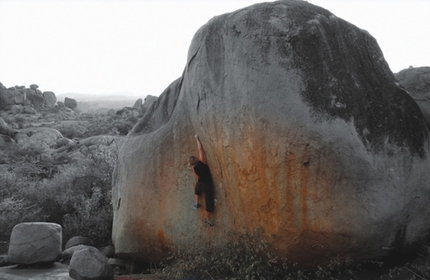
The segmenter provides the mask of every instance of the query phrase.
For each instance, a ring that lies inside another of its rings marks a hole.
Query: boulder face
[[[13,229],[11,235],[8,254],[9,261],[12,263],[21,264],[36,264],[40,263],[45,264],[53,263],[57,261],[61,258],[62,234],[62,229],[60,225],[52,223],[33,222],[35,223],[25,223],[17,224]]]
[[[25,88],[25,86],[18,86],[7,88],[1,84],[0,87],[0,110],[10,110],[12,107],[17,105],[32,106],[36,108],[43,108],[41,107],[51,108],[55,107],[55,104],[57,100],[55,94],[49,91],[43,93],[38,89],[38,85],[34,84],[30,85],[30,88]]]
[[[430,67],[419,67],[415,68],[411,67],[400,72],[395,74],[396,79],[398,80],[399,84],[405,88],[417,103],[424,115],[428,124],[430,125]]]
[[[121,147],[113,181],[114,214],[113,239],[117,256],[157,262],[167,255],[171,245],[182,247],[211,245],[224,246],[257,229],[262,229],[266,240],[277,254],[301,265],[313,265],[327,261],[335,254],[339,257],[349,256],[356,260],[377,258],[403,253],[429,233],[430,202],[428,149],[429,143],[426,122],[416,103],[396,82],[375,39],[365,31],[335,16],[326,10],[303,1],[286,0],[259,4],[214,18],[198,30],[191,43],[184,75],[170,85],[131,132]],[[188,156],[197,153],[194,135],[199,133],[214,180],[216,202],[213,227],[207,228],[203,224],[204,210],[193,210],[195,176],[187,165]]]
[[[65,97],[64,101],[64,105],[69,108],[73,110],[77,108],[77,102],[76,100],[71,98]]]
[[[54,93],[50,91],[45,91],[44,93],[43,91],[44,103],[44,107],[51,108],[55,107],[55,102],[56,104],[57,100],[55,93]]]
[[[77,280],[109,280],[113,279],[114,273],[112,269],[108,263],[108,259],[99,252],[96,248],[89,246],[79,245],[73,254],[70,261],[69,272],[70,277]]]

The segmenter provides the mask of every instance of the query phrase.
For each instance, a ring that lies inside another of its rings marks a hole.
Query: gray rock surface
[[[147,95],[145,99],[144,98],[144,103],[142,105],[142,114],[146,113],[147,110],[157,101],[158,97],[150,95]]]
[[[19,147],[32,147],[30,146],[41,148],[43,149],[55,147],[57,146],[57,141],[63,137],[59,131],[55,129],[46,127],[31,127],[25,128],[20,130],[20,133],[25,133],[29,138],[21,137],[17,140]]]
[[[90,246],[80,245],[74,253],[70,261],[69,270],[69,274],[73,279],[80,280],[109,280],[113,279],[113,270],[108,263],[108,259],[100,253],[100,251],[95,248]]]
[[[377,258],[406,252],[410,246],[427,236],[429,231],[430,205],[428,186],[430,182],[429,141],[426,122],[416,103],[396,82],[375,39],[367,32],[335,16],[328,11],[303,1],[286,0],[259,4],[214,18],[198,30],[191,43],[184,75],[170,85],[128,136],[120,150],[113,180],[113,204],[114,208],[113,239],[117,257],[130,257],[155,262],[168,255],[169,246],[227,246],[245,233],[252,233],[257,229],[264,229],[264,236],[277,254],[301,265],[313,265],[325,262],[339,252],[356,260]],[[202,222],[204,212],[191,209],[195,177],[187,165],[188,155],[197,153],[194,136],[200,134],[214,179],[217,202],[214,215],[215,226],[209,229]]]
[[[13,114],[18,114],[23,112],[23,106],[21,105],[12,105],[10,110],[12,113]]]
[[[77,107],[77,102],[76,100],[71,98],[65,97],[64,101],[64,105],[69,108],[73,110],[75,110]]]
[[[16,144],[14,140],[10,136],[6,135],[0,134],[0,149],[8,149],[10,148]]]
[[[418,105],[423,113],[425,117],[428,124],[430,125],[430,67],[419,67],[415,68],[411,67],[400,72],[395,74],[395,76],[401,86],[403,86],[409,93]]]
[[[55,105],[57,101],[56,94],[51,91],[46,91],[42,93],[44,94],[43,95],[44,101],[43,106],[47,108],[51,108],[55,107]]]
[[[90,243],[90,239],[86,237],[80,236],[74,236],[69,239],[65,245],[65,249],[67,249],[74,246],[81,245],[89,245]]]
[[[29,101],[31,105],[35,107],[35,108],[39,108],[43,107],[44,101],[43,95],[41,91],[37,89],[36,89],[31,88],[26,90],[26,101]]]
[[[8,126],[8,125],[1,117],[0,119],[0,134],[6,135],[9,136],[13,138],[18,132],[19,131]]]
[[[140,111],[142,110],[143,101],[140,97],[139,99],[137,99],[133,106],[133,108],[134,108]]]
[[[33,222],[35,223],[25,223],[17,224],[13,229],[11,234],[8,254],[8,258],[11,263],[18,264],[36,264],[43,263],[41,264],[53,263],[59,260],[61,256],[62,229],[60,225],[52,223]]]

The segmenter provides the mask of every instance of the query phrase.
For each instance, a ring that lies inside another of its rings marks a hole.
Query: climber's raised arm
[[[207,164],[206,162],[205,153],[202,145],[198,135],[197,134],[193,137],[195,137],[197,144],[197,146],[199,154],[199,160],[204,163]]]

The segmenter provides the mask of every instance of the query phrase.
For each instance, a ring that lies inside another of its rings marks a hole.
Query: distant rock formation
[[[141,109],[143,102],[141,98],[140,98],[137,100],[136,101],[133,106],[133,108],[140,110],[141,110]]]
[[[158,97],[150,95],[147,95],[143,102],[141,98],[140,98],[134,103],[133,108],[137,109],[142,115],[144,115],[148,109],[152,106],[153,102],[154,104],[158,98]]]
[[[30,88],[25,88],[25,86],[18,86],[6,88],[3,84],[0,83],[0,110],[10,110],[11,106],[17,105],[30,106],[36,108],[41,108],[45,107],[50,108],[54,107],[57,100],[55,94],[52,92],[46,92],[42,93],[38,88],[38,85],[34,84],[30,85]]]
[[[430,67],[419,67],[415,68],[411,67],[400,72],[395,74],[395,76],[401,86],[402,86],[407,90],[418,105],[423,113],[425,117],[428,124],[430,125]]]
[[[71,98],[65,97],[64,101],[64,105],[69,108],[73,110],[75,110],[77,107],[77,102],[76,100]]]
[[[44,101],[43,106],[47,108],[51,108],[55,107],[55,105],[57,101],[56,94],[51,91],[46,91],[42,93],[44,94],[43,95]]]
[[[398,87],[375,39],[367,32],[306,1],[284,0],[256,5],[213,18],[195,34],[189,50],[187,62],[183,76],[170,85],[130,133],[121,147],[113,180],[113,204],[114,208],[113,239],[117,256],[156,262],[169,254],[170,245],[183,248],[190,246],[204,247],[208,244],[225,247],[243,234],[262,229],[271,249],[280,256],[300,265],[317,265],[340,253],[355,260],[374,259],[406,252],[411,246],[429,235],[430,201],[428,186],[430,181],[429,138],[426,122],[418,106],[403,88]],[[195,178],[187,164],[188,155],[196,153],[194,137],[197,132],[202,140],[215,183],[216,199],[214,227],[206,228],[202,220],[205,212],[192,209]]]

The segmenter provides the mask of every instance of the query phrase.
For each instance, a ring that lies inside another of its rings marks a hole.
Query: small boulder
[[[25,132],[18,132],[15,136],[14,138],[17,143],[21,144],[26,141],[28,141],[29,137]]]
[[[78,246],[73,246],[64,250],[62,253],[62,262],[68,264],[69,264],[72,257],[75,251],[81,247],[86,245],[76,245]]]
[[[134,103],[133,108],[134,108],[140,111],[142,110],[142,106],[143,102],[141,98],[140,98]]]
[[[25,89],[19,89],[15,91],[14,96],[14,100],[15,104],[24,104],[24,103],[26,99],[26,93]]]
[[[14,137],[18,131],[9,127],[7,123],[1,118],[0,119],[0,134],[9,135],[7,136]]]
[[[63,137],[59,131],[55,129],[46,127],[33,127],[29,128],[24,128],[19,131],[25,133],[30,137],[27,139],[19,139],[23,141],[17,141],[21,147],[26,147],[30,146],[39,147],[42,149],[49,148],[53,148],[57,146],[57,140]]]
[[[54,223],[34,222],[32,223],[21,223],[16,225],[13,229],[11,235],[8,254],[8,258],[11,263],[20,264],[42,264],[53,263],[59,260],[61,256],[62,233],[62,229],[60,225]]]
[[[30,89],[37,89],[40,87],[36,84],[31,84],[30,87]]]
[[[86,237],[80,236],[75,236],[71,238],[66,242],[65,249],[71,248],[71,247],[79,245],[89,245],[90,243],[90,239]]]
[[[428,124],[430,124],[430,67],[416,67],[418,68],[411,67],[407,68],[409,69],[405,69],[394,75],[395,76],[400,85],[404,87],[419,106]]]
[[[109,280],[113,279],[114,271],[108,263],[108,259],[99,252],[96,248],[89,246],[82,245],[74,252],[70,261],[69,270],[69,274],[73,279],[80,280]]]
[[[15,103],[15,88],[11,89],[2,89],[0,92],[0,110],[6,109],[8,106],[16,104]]]
[[[43,104],[44,107],[51,108],[55,107],[55,102],[56,104],[57,100],[55,93],[51,91],[47,91],[43,92],[44,103]]]
[[[29,114],[33,115],[37,113],[37,111],[33,108],[27,105],[28,106],[24,106],[23,109],[23,113],[28,114]]]
[[[43,106],[44,100],[42,92],[39,90],[30,88],[26,90],[26,101],[30,101],[32,105],[36,108],[40,108]],[[23,103],[26,104],[27,104],[27,102]]]
[[[65,97],[64,104],[67,107],[73,110],[77,108],[77,102],[76,100],[71,98]]]
[[[23,106],[19,105],[13,105],[10,110],[12,114],[19,114],[23,112]]]
[[[58,148],[69,145],[74,143],[73,140],[69,139],[65,137],[57,139],[57,148]]]

